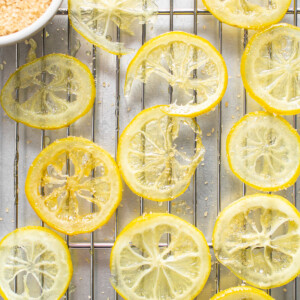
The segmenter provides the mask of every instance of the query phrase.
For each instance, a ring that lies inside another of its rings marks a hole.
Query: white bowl
[[[47,23],[53,18],[60,6],[63,0],[52,0],[51,4],[42,16],[32,24],[29,26],[15,33],[10,34],[5,36],[0,36],[0,47],[5,46],[6,46],[20,42],[30,37],[39,31],[46,26]]]

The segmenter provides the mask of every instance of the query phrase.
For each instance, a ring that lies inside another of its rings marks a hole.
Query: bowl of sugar
[[[62,0],[0,0],[0,47],[11,45],[22,41],[28,38],[44,28],[49,21],[54,17],[62,2]]]

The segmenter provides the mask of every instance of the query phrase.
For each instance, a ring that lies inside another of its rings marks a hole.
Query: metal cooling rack
[[[220,210],[233,201],[246,194],[255,193],[253,189],[247,187],[231,174],[228,167],[225,152],[225,140],[228,132],[234,123],[246,113],[261,108],[245,93],[239,73],[239,63],[244,48],[252,32],[231,27],[219,22],[203,7],[200,0],[157,0],[159,11],[156,23],[152,25],[144,25],[135,29],[136,33],[135,42],[116,29],[111,34],[120,41],[130,41],[136,49],[147,40],[161,33],[174,30],[181,30],[197,34],[209,40],[224,56],[229,72],[229,85],[225,96],[216,110],[197,118],[203,133],[203,142],[207,150],[205,160],[197,169],[190,186],[184,195],[168,203],[158,203],[142,199],[132,193],[128,188],[124,187],[123,201],[118,210],[107,225],[94,233],[71,237],[65,237],[71,252],[74,266],[74,275],[69,289],[65,296],[66,299],[122,299],[114,291],[109,282],[109,255],[117,234],[129,221],[145,212],[171,212],[189,221],[203,231],[211,248],[212,260],[212,270],[208,281],[204,289],[197,299],[206,300],[220,290],[243,283],[222,266],[216,262],[211,246],[211,235],[214,222]],[[132,118],[142,109],[158,104],[166,104],[172,100],[172,88],[165,87],[157,92],[157,86],[143,85],[134,94],[134,101],[128,102],[124,98],[122,89],[127,66],[133,55],[118,58],[90,45],[70,27],[67,15],[67,1],[65,1],[52,22],[41,32],[34,37],[37,43],[37,57],[57,51],[75,56],[91,67],[97,87],[97,95],[94,107],[89,114],[66,129],[51,131],[39,131],[11,121],[1,109],[0,116],[0,154],[0,238],[16,228],[28,225],[44,225],[33,212],[24,195],[24,184],[28,168],[35,157],[44,147],[56,139],[71,135],[82,136],[93,140],[115,156],[119,135]],[[0,72],[0,89],[14,70],[24,64],[28,49],[28,45],[21,43],[15,46],[0,48],[0,63],[4,68]],[[267,291],[277,300],[300,300],[300,282],[296,279],[288,285]],[[294,0],[283,21],[297,26],[300,11],[296,0]],[[300,208],[299,181],[296,185],[280,193]],[[297,128],[298,116],[286,118]],[[80,42],[82,47],[77,49]]]

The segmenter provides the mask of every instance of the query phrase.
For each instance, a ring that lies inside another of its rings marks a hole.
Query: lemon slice
[[[40,218],[50,226],[59,231],[66,234],[71,235],[82,233],[91,232],[107,222],[115,211],[121,200],[122,186],[121,178],[116,164],[112,157],[103,149],[90,141],[83,138],[75,137],[69,137],[57,141],[48,146],[36,157],[28,171],[25,186],[26,195],[31,205]],[[94,204],[94,211],[91,210],[91,204]]]
[[[168,299],[185,300],[194,299],[200,292],[203,288],[209,276],[211,268],[211,259],[209,249],[203,234],[195,227],[180,218],[167,214],[151,214],[137,218],[124,228],[116,240],[111,253],[110,265],[112,277],[111,282],[116,291],[125,299],[146,300]],[[166,244],[169,239],[170,243]]]
[[[274,300],[274,298],[273,298],[264,292],[255,288],[246,286],[240,286],[236,287],[233,287],[218,293],[218,294],[211,298],[211,300]]]
[[[275,191],[284,189],[294,184],[300,173],[300,137],[296,130],[284,119],[265,112],[256,112],[248,114],[235,124],[228,135],[226,145],[229,165],[233,173],[241,180],[245,183],[255,188],[265,191]]]
[[[282,197],[275,195],[256,194],[244,197],[233,203],[221,212],[215,224],[213,235],[213,245],[216,257],[220,262],[231,270],[236,276],[254,286],[267,289],[272,288],[286,284],[295,278],[300,273],[300,214],[295,207],[289,201]]]
[[[132,23],[138,20],[140,24],[146,24],[157,12],[157,5],[155,4],[155,0],[147,0],[147,2],[140,0],[68,0],[69,6],[69,17],[71,24],[75,30],[91,43],[115,55],[122,55],[134,51],[125,47],[123,43],[117,42],[112,40],[112,36],[109,35],[111,26],[117,25],[121,30],[131,35],[133,35],[131,28]]]
[[[203,3],[207,8],[216,18],[225,23],[234,26],[242,28],[253,29],[258,29],[279,22],[283,18],[289,7],[291,3],[291,0],[220,0],[203,0]]]
[[[32,300],[39,299],[56,300],[61,298],[66,291],[71,280],[73,271],[71,257],[70,253],[63,239],[55,233],[46,228],[40,227],[30,226],[15,230],[2,239],[0,243],[0,263],[1,267],[0,278],[0,294],[4,299],[23,300]]]
[[[198,124],[192,118],[172,117],[162,112],[162,106],[156,106],[151,108],[144,110],[135,117],[125,129],[120,137],[118,149],[117,159],[120,171],[125,181],[132,191],[138,195],[151,200],[162,201],[172,200],[182,194],[187,188],[198,164],[203,158],[205,150],[201,140],[201,131]],[[180,147],[176,144],[178,140],[184,146]]]
[[[193,102],[194,98],[194,91],[197,91],[197,103],[190,103],[183,105],[172,104],[163,108],[165,112],[171,115],[194,117],[209,111],[220,102],[226,90],[228,78],[226,65],[224,60],[218,51],[206,40],[198,36],[182,32],[170,32],[154,38],[145,43],[139,50],[129,65],[127,70],[124,90],[126,96],[129,96],[132,84],[135,79],[139,80],[145,83],[152,74],[156,74],[172,86],[180,88],[189,98]],[[197,79],[193,76],[197,70]]]
[[[300,28],[287,24],[275,25],[254,35],[248,44],[242,57],[241,70],[242,78],[246,89],[250,96],[260,104],[267,110],[278,114],[289,115],[300,113],[300,81],[299,77],[300,67],[299,49],[300,37]]]
[[[24,65],[11,75],[3,88],[0,97],[0,101],[7,115],[16,121],[35,128],[44,129],[55,129],[67,126],[74,122],[88,112],[93,105],[95,96],[95,90],[94,79],[88,67],[75,58],[61,54],[50,54]]]

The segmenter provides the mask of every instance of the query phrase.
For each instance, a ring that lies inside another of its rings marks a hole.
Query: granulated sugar
[[[51,3],[52,0],[0,0],[0,36],[7,35],[21,30],[27,27],[33,23],[44,13]]]

